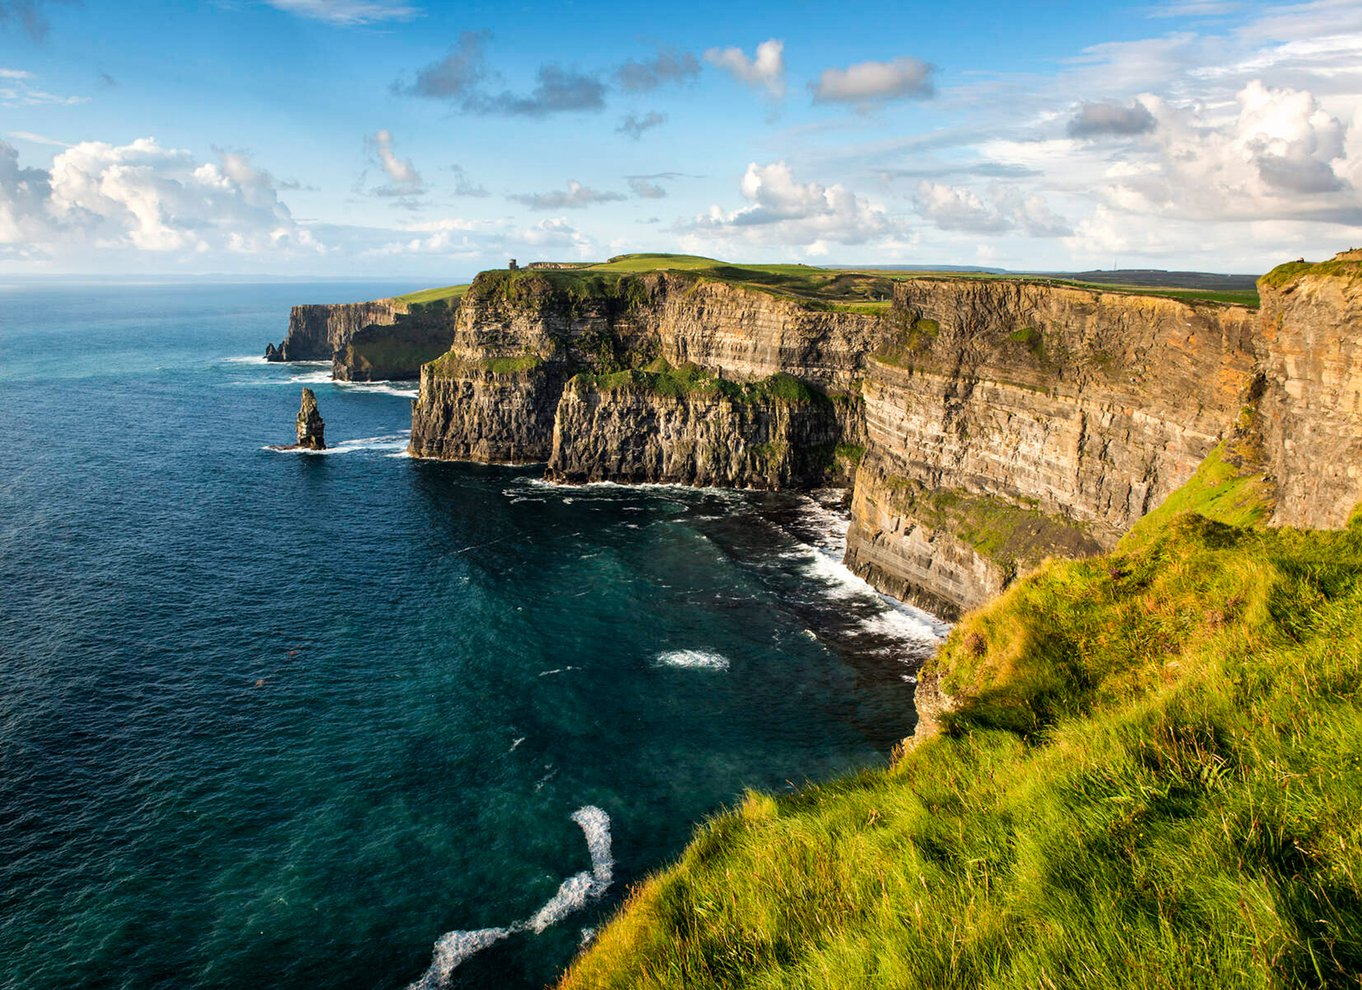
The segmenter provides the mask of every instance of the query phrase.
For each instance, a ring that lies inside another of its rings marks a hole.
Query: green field
[[[426,289],[394,297],[396,301],[410,305],[417,304],[423,305],[439,300],[460,300],[470,286],[467,284],[455,285]]]
[[[891,766],[778,797],[751,793],[738,806],[703,825],[676,864],[642,883],[563,979],[563,988],[1091,988],[1356,987],[1362,959],[1362,510],[1347,531],[1319,532],[1261,528],[1267,488],[1236,441],[1217,451],[1195,478],[1106,555],[1078,562],[1051,561],[961,622],[922,675],[927,696],[938,682],[955,700],[934,734],[907,747]]]
[[[1230,303],[1256,307],[1259,295],[1253,290],[1212,290],[1113,285],[1075,280],[968,272],[945,272],[823,268],[801,264],[734,264],[706,257],[680,254],[647,253],[618,256],[607,262],[566,269],[521,269],[505,273],[515,282],[538,277],[563,290],[585,290],[595,281],[602,287],[613,286],[624,276],[659,271],[689,272],[703,279],[732,283],[790,298],[808,306],[834,311],[876,315],[889,311],[894,282],[921,278],[1025,281],[1032,284],[1061,285],[1106,292],[1167,297],[1192,302]],[[461,298],[470,286],[458,285],[413,292],[396,298],[409,304]]]

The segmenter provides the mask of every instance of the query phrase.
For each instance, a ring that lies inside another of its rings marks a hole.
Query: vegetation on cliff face
[[[1038,564],[1047,556],[1084,557],[1096,553],[1102,548],[1079,522],[1046,514],[1033,507],[1026,507],[992,496],[945,488],[930,488],[908,478],[891,476],[886,478],[884,487],[894,509],[935,530],[947,532],[973,547],[976,552],[1000,565],[1010,577],[1018,571]]]
[[[729,379],[693,363],[673,367],[663,358],[658,358],[641,369],[630,369],[594,374],[587,372],[579,373],[572,381],[573,388],[603,391],[632,390],[676,398],[691,396],[711,396],[741,403],[780,402],[792,404],[826,403],[830,401],[823,392],[792,374],[780,373],[754,382],[742,382]]]
[[[940,687],[952,701],[934,714],[938,731],[914,741],[886,771],[868,772],[780,798],[750,793],[738,808],[705,824],[677,864],[639,886],[563,980],[563,987],[1243,987],[1356,986],[1362,955],[1362,510],[1347,530],[1317,532],[1254,527],[1266,508],[1262,478],[1228,446],[1108,555],[1077,562],[1050,562],[962,621],[922,675],[924,713]]]
[[[1305,276],[1323,276],[1347,279],[1351,281],[1362,280],[1362,251],[1347,251],[1327,261],[1315,263],[1302,261],[1286,263],[1274,268],[1259,280],[1260,284],[1280,289]]]

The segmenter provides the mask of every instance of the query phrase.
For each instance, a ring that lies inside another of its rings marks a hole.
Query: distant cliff
[[[852,486],[847,565],[884,591],[952,615],[989,599],[1047,556],[1086,556],[1103,551],[1192,474],[1221,439],[1236,431],[1248,435],[1276,496],[1277,523],[1338,526],[1362,494],[1362,262],[1345,255],[1323,265],[1285,265],[1262,280],[1262,312],[1242,306],[1017,279],[905,276],[893,280],[729,266],[697,271],[526,270],[483,272],[467,292],[453,322],[451,348],[423,367],[410,448],[418,456],[498,462],[543,462],[551,478],[773,487],[842,483]]]
[[[344,304],[321,304],[292,306],[286,335],[277,348],[272,344],[267,345],[266,358],[279,361],[333,360],[340,355],[353,336],[364,327],[371,325],[385,326],[395,323],[398,314],[407,312],[406,305],[393,299],[381,299],[373,301]]]

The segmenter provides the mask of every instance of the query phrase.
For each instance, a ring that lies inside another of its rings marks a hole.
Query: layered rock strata
[[[986,600],[1047,555],[1083,556],[1108,548],[1139,518],[1185,481],[1249,404],[1257,407],[1280,495],[1278,522],[1337,526],[1362,496],[1362,385],[1358,329],[1362,306],[1356,262],[1345,258],[1264,279],[1262,315],[1243,307],[1016,280],[918,277],[900,280],[887,307],[838,307],[766,291],[758,286],[681,272],[612,276],[576,271],[490,272],[478,277],[459,308],[448,353],[423,367],[413,417],[412,452],[422,456],[489,461],[543,461],[559,480],[669,481],[749,487],[805,486],[855,476],[847,564],[879,589],[950,615]]]
[[[301,305],[292,307],[286,336],[278,347],[267,345],[265,357],[276,361],[333,360],[339,356],[354,335],[363,328],[370,325],[385,326],[395,323],[398,315],[407,311],[407,305],[393,299],[382,299],[367,302],[327,305]]]
[[[418,378],[422,366],[448,351],[453,338],[457,301],[451,306],[442,299],[431,303],[414,305],[406,312],[398,312],[391,324],[368,324],[355,331],[333,358],[332,377],[337,380],[360,381],[394,381]]]
[[[1263,426],[1269,462],[1277,493],[1276,523],[1321,529],[1343,525],[1362,496],[1362,251],[1348,251],[1323,264],[1288,264],[1274,270],[1260,282],[1264,360]]]

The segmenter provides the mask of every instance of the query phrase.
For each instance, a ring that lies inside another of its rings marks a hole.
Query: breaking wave
[[[699,650],[673,650],[660,653],[656,659],[657,665],[686,669],[703,669],[725,671],[730,668],[730,662],[724,655],[714,652]]]
[[[435,941],[432,963],[421,977],[409,985],[408,990],[442,990],[449,982],[455,969],[475,954],[519,932],[541,933],[605,892],[613,881],[612,845],[609,815],[598,807],[587,805],[574,812],[571,818],[583,831],[592,863],[591,870],[577,873],[563,881],[554,895],[538,910],[527,919],[504,927],[450,931]]]

